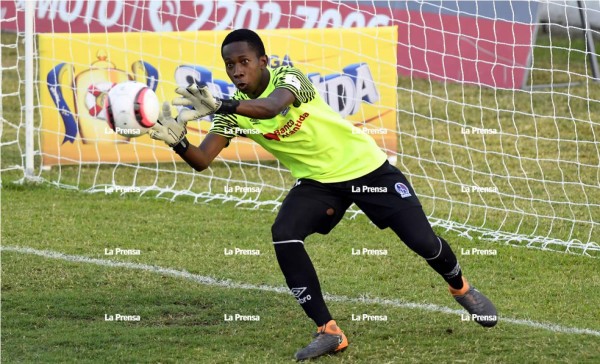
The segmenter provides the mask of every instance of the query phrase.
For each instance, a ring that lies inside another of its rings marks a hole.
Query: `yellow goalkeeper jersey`
[[[237,136],[245,136],[253,140],[272,154],[291,171],[292,177],[312,179],[324,183],[342,182],[363,176],[379,167],[386,159],[386,155],[371,136],[356,131],[351,122],[344,119],[325,102],[314,86],[304,74],[292,66],[285,66],[274,69],[270,69],[270,83],[259,98],[266,97],[277,88],[285,88],[295,95],[295,103],[272,119],[255,119],[235,114],[231,115],[215,115],[210,132],[230,139]],[[238,90],[234,93],[233,98],[239,100],[246,100],[250,98]]]

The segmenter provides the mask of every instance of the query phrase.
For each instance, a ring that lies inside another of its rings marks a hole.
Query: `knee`
[[[424,236],[415,237],[412,241],[406,243],[406,245],[418,254],[418,255],[427,260],[434,259],[440,255],[442,248],[442,243],[440,239],[434,234],[428,234]]]
[[[305,237],[301,232],[297,231],[299,229],[294,229],[293,224],[277,221],[271,226],[272,241],[274,242],[289,241],[294,240],[303,241]]]
[[[284,238],[286,235],[284,229],[283,230],[282,224],[278,224],[276,221],[271,227],[272,241],[275,242],[285,240]]]
[[[436,259],[441,253],[443,247],[441,239],[438,236],[435,235],[428,237],[425,241],[423,245],[423,250],[421,256],[427,260]]]

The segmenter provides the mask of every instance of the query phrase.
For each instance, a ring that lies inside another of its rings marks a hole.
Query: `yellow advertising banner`
[[[133,139],[115,134],[108,126],[102,104],[106,93],[114,84],[128,80],[140,81],[154,89],[160,100],[170,101],[178,96],[174,91],[177,86],[186,86],[193,82],[206,83],[217,97],[229,97],[235,89],[227,76],[220,53],[220,44],[229,31],[200,31],[196,32],[69,34],[39,34],[40,92],[42,113],[41,144],[44,165],[88,163],[141,163],[180,160],[163,142],[151,140],[147,134]],[[396,46],[397,32],[395,27],[375,28],[258,30],[265,44],[271,68],[292,64],[305,73],[330,105],[352,123],[373,136],[379,145],[391,155],[397,150],[396,117]],[[221,154],[222,158],[232,160],[273,159],[271,155],[248,138],[236,138]],[[210,128],[212,122],[208,118],[188,124],[188,140],[198,146]]]

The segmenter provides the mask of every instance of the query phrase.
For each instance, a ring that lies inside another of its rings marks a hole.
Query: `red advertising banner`
[[[243,28],[259,29],[318,28],[345,28],[398,26],[397,73],[407,76],[512,89],[522,87],[527,75],[537,19],[538,2],[512,1],[329,1],[300,1],[284,0],[262,1],[245,0],[229,1],[193,1],[173,0],[167,1],[139,0],[135,1],[81,0],[60,1],[51,0],[36,2],[36,31],[40,33],[157,32],[220,30]],[[3,30],[15,31],[24,29],[23,1],[3,1],[1,7]]]
[[[354,1],[348,4],[322,1],[254,1],[250,0],[234,1],[155,1],[148,0],[128,1],[83,0],[69,1],[41,1],[36,4],[36,26],[38,32],[71,32],[75,33],[137,31],[150,31],[154,32],[167,31],[221,30],[241,28],[259,29],[349,27],[373,27],[390,25],[392,14],[390,8],[377,8],[373,5],[362,4],[358,7]],[[15,19],[6,24],[5,30],[23,29],[23,12],[17,13],[16,8],[23,8],[23,1],[9,2],[2,2],[3,19]]]

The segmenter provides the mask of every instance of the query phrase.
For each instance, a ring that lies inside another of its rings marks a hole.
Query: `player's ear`
[[[264,55],[259,57],[259,63],[261,67],[262,68],[266,68],[269,62],[269,58],[266,54]]]

